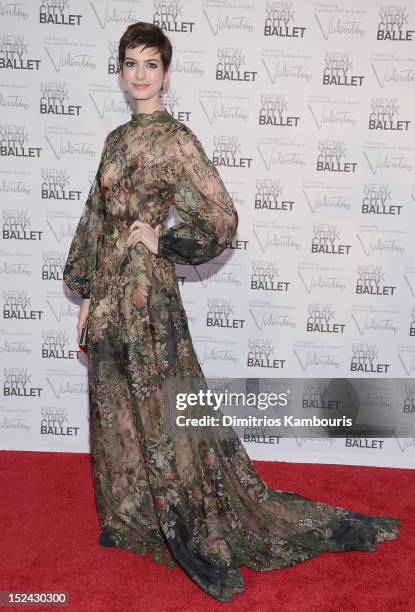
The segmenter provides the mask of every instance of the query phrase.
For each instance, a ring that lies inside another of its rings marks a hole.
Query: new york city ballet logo
[[[215,135],[213,139],[214,147],[212,157],[213,164],[218,167],[224,166],[234,168],[236,167],[241,168],[250,168],[253,158],[247,157],[243,157],[241,153],[241,145],[238,136],[222,135]]]
[[[379,350],[376,344],[368,343],[354,343],[352,346],[352,355],[350,363],[350,372],[358,372],[367,374],[374,373],[380,373],[387,374],[390,367],[390,363],[384,363],[379,360]]]
[[[36,230],[31,228],[31,218],[28,214],[27,209],[3,209],[2,214],[3,221],[2,228],[2,236],[3,240],[33,241],[42,240],[43,230]]]
[[[287,99],[285,94],[269,93],[262,93],[260,96],[260,106],[258,122],[261,125],[292,128],[299,127],[300,117],[295,115],[290,114]]]
[[[11,289],[3,291],[3,319],[34,320],[42,320],[43,311],[39,310],[31,310],[31,298],[27,290],[15,289]]]
[[[255,71],[248,71],[246,64],[246,57],[243,52],[244,48],[224,47],[217,47],[216,80],[240,81],[247,82],[254,82],[258,73]]]
[[[318,152],[316,164],[316,170],[319,172],[342,173],[355,173],[357,165],[357,162],[348,161],[344,159],[346,156],[346,149],[343,141],[326,139],[326,140],[318,140]]]
[[[49,81],[42,81],[40,84],[40,114],[56,116],[66,116],[79,117],[82,106],[69,103],[69,91],[65,82]]]
[[[267,1],[265,9],[266,13],[264,28],[264,36],[284,38],[303,38],[307,27],[295,25],[294,12],[291,2],[277,1]]]
[[[116,74],[119,72],[118,65],[118,47],[119,43],[113,40],[109,40],[107,44],[108,51],[107,64],[106,62],[107,68],[107,74]]]
[[[332,304],[320,303],[308,303],[308,314],[306,322],[306,332],[309,332],[323,334],[343,334],[347,324],[336,321],[335,312]]]
[[[280,272],[279,267],[275,261],[271,260],[252,260],[251,265],[250,290],[263,291],[287,292],[292,281],[286,281],[279,279]]]
[[[398,5],[384,5],[379,8],[379,22],[377,30],[377,40],[388,41],[402,41],[409,42],[414,40],[415,36],[415,28],[410,29],[408,26],[409,16],[408,8],[405,6],[400,4]]]
[[[373,449],[382,450],[383,445],[385,441],[384,439],[375,439],[371,437],[373,435],[371,431],[363,432],[365,431],[360,430],[359,437],[348,434],[345,437],[345,447],[348,448]],[[369,437],[364,438],[361,436],[364,434]]]
[[[39,22],[42,24],[53,25],[80,26],[82,15],[72,12],[70,8],[70,4],[69,0],[40,0]]]
[[[28,44],[22,36],[11,34],[2,34],[0,37],[0,69],[23,70],[39,70],[41,60],[33,58],[29,51]]]
[[[320,410],[339,410],[341,406],[341,401],[335,398],[327,399],[327,386],[326,382],[321,382],[317,381],[304,381],[304,389],[301,403],[301,407],[305,409]]]
[[[207,299],[207,304],[206,327],[214,327],[232,329],[244,329],[245,319],[234,318],[234,313],[235,309],[232,300],[223,298],[214,298],[212,297]]]
[[[403,414],[415,414],[415,385],[411,384],[405,385],[403,405]]]
[[[41,198],[46,200],[57,201],[80,201],[82,191],[70,188],[70,180],[67,170],[63,168],[49,168],[41,168]]]
[[[29,139],[29,133],[24,125],[7,123],[9,124],[0,124],[0,156],[4,157],[21,159],[22,158],[39,158],[42,147],[32,146]]]
[[[66,260],[66,256],[65,252],[61,251],[53,250],[48,250],[46,251],[42,251],[42,259],[41,276],[42,280],[63,280],[63,271],[65,266]]]
[[[317,224],[313,224],[313,235],[311,243],[311,253],[335,255],[349,255],[351,252],[351,245],[343,242],[342,243],[340,231],[337,224],[315,223]]]
[[[44,388],[32,386],[31,381],[31,375],[27,368],[19,368],[4,368],[3,373],[4,373],[3,396],[10,398],[20,397],[29,398],[40,397],[43,389]]]
[[[359,265],[357,269],[357,279],[355,293],[362,295],[392,296],[395,295],[397,287],[393,285],[385,284],[385,273],[382,265],[366,264],[368,265]]]
[[[399,112],[399,108],[397,98],[371,98],[368,130],[386,131],[407,131],[411,122],[410,120],[397,119]]]
[[[322,81],[323,85],[350,87],[362,87],[365,76],[363,75],[354,74],[353,63],[350,52],[331,51],[325,53],[324,60],[324,67]]]
[[[286,212],[292,211],[294,206],[294,200],[291,200],[284,196],[284,191],[279,179],[261,178],[256,178],[256,187],[254,201],[254,208],[257,210],[264,210]]]
[[[364,193],[361,210],[362,214],[369,215],[382,215],[399,216],[403,207],[403,204],[395,204],[391,203],[391,190],[388,184],[370,183],[363,186]]]
[[[59,329],[42,329],[42,336],[41,355],[42,359],[61,359],[72,360],[77,359],[80,352],[77,350],[73,350],[69,349],[69,339],[66,331]]]
[[[259,338],[250,338],[248,341],[247,367],[269,368],[274,369],[283,369],[286,361],[287,360],[275,357],[275,346],[271,339]]]
[[[412,308],[411,313],[411,315],[409,327],[409,336],[415,337],[415,308]]]
[[[68,413],[61,407],[57,407],[49,406],[47,407],[42,407],[41,410],[40,433],[43,435],[62,436],[70,436],[77,437],[79,430],[79,426],[68,426]]]
[[[179,121],[184,122],[189,122],[191,118],[191,110],[185,110],[180,108],[180,99],[177,94],[176,90],[169,88],[168,92],[162,96],[163,105],[170,115],[175,118]]]
[[[187,21],[183,19],[183,8],[181,3],[177,0],[154,0],[153,5],[154,10],[153,15],[153,24],[168,32],[193,32],[195,22]]]

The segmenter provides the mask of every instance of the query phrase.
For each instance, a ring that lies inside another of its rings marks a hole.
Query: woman
[[[327,551],[375,550],[379,542],[397,537],[400,519],[384,516],[368,516],[313,501],[298,494],[270,489],[257,473],[235,431],[229,427],[176,427],[174,409],[174,392],[207,387],[194,350],[175,274],[174,263],[198,265],[220,255],[235,236],[239,217],[221,179],[193,132],[163,109],[159,97],[170,75],[172,47],[162,30],[151,24],[138,22],[128,27],[119,44],[120,73],[136,107],[130,121],[114,129],[107,137],[98,170],[70,249],[63,277],[69,289],[82,295],[78,331],[88,318],[90,438],[97,506],[103,531],[99,543],[143,553],[152,552],[153,559],[171,566],[179,564],[202,589],[220,601],[230,601],[233,595],[245,591],[240,565],[261,571],[289,566]],[[167,229],[166,220],[170,204],[174,204],[182,220]],[[186,417],[212,413],[198,406],[186,410]]]

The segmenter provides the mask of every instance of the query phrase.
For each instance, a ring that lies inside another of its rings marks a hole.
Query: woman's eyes
[[[152,69],[156,69],[158,66],[156,63],[152,62],[151,62],[146,65]],[[135,66],[135,62],[130,61],[126,61],[126,65],[128,68],[133,67]]]

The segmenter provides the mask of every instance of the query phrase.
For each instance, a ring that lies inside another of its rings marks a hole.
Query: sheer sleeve
[[[99,238],[102,233],[103,225],[102,197],[100,188],[99,177],[99,173],[106,151],[110,137],[110,133],[106,139],[104,145],[100,163],[89,193],[80,219],[75,232],[69,251],[63,273],[63,279],[68,288],[86,298],[90,298],[90,285],[91,277],[96,265]]]
[[[235,207],[214,164],[207,156],[200,142],[188,126],[181,125],[172,144],[174,159],[179,170],[173,186],[175,207],[182,221],[168,228],[163,228],[159,233],[158,255],[169,259],[175,263],[198,265],[218,256],[231,242],[236,232],[238,224],[238,215]]]

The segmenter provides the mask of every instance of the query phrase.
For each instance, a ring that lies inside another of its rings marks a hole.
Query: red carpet
[[[71,604],[67,607],[24,607],[29,610],[62,610],[94,612],[115,612],[167,610],[181,612],[185,610],[207,612],[213,610],[304,612],[406,612],[415,611],[415,581],[413,577],[415,554],[415,503],[413,470],[327,465],[255,462],[257,468],[268,484],[276,488],[295,491],[313,499],[369,514],[387,514],[403,518],[400,538],[381,544],[376,552],[326,553],[289,568],[260,573],[242,567],[247,592],[230,603],[217,602],[200,590],[180,568],[169,569],[128,551],[100,547],[97,542],[100,526],[96,515],[89,454],[0,451],[1,497],[0,511],[1,529],[1,567],[0,590],[69,591]]]

